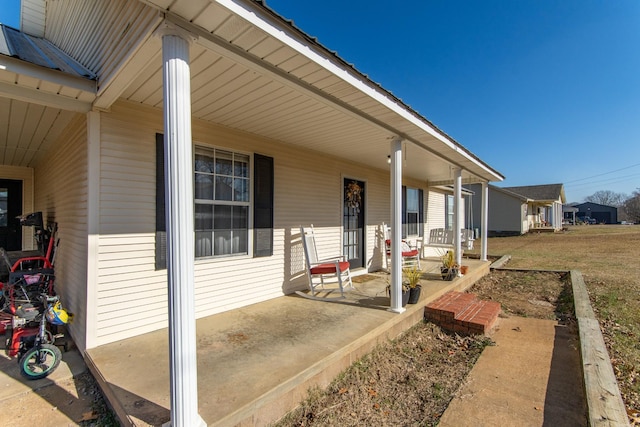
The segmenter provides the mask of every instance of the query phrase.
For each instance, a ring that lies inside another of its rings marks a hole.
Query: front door
[[[361,268],[365,266],[364,212],[365,202],[365,182],[344,178],[343,225],[343,255],[347,256],[350,263],[350,268]]]
[[[20,222],[17,217],[22,215],[22,181],[16,180],[12,180],[0,179],[0,246],[8,251],[17,251],[22,250],[22,232]]]

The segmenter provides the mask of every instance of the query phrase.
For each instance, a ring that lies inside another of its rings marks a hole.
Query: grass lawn
[[[491,256],[509,254],[513,257],[506,267],[523,268],[569,270],[580,270],[584,277],[593,307],[599,320],[624,400],[630,413],[640,411],[640,226],[612,225],[585,225],[581,226],[570,226],[566,231],[559,233],[541,233],[512,237],[488,238],[488,251]]]

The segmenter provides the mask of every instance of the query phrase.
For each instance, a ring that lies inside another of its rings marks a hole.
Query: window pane
[[[196,199],[213,200],[213,175],[208,175],[200,174],[196,173],[195,180],[195,186],[194,190]]]
[[[244,206],[234,206],[232,211],[233,213],[232,228],[237,229],[241,228],[246,230],[248,227],[248,207]]]
[[[407,231],[408,235],[417,235],[418,233],[418,214],[416,213],[408,213],[407,217],[408,217],[407,227]]]
[[[231,230],[231,218],[232,206],[214,206],[214,230]]]
[[[201,154],[200,153],[195,155],[195,171],[200,172],[213,173],[213,157],[209,155]]]
[[[214,255],[224,255],[231,254],[231,231],[229,230],[227,231],[216,231],[214,235]]]
[[[194,160],[195,176],[194,196],[199,202],[194,205],[196,241],[196,257],[212,256],[248,253],[250,192],[250,156],[229,151],[196,147]],[[235,202],[233,206],[226,202]]]
[[[215,173],[225,175],[232,176],[232,164],[233,156],[231,152],[224,151],[220,150],[216,150],[215,169]]]
[[[211,231],[197,231],[195,234],[195,257],[204,257],[212,255],[212,235]]]
[[[247,253],[248,249],[247,247],[248,237],[247,239],[248,234],[247,230],[233,230],[233,243],[232,247],[233,253]]]
[[[229,177],[219,176],[215,176],[215,200],[232,201],[232,192],[231,185],[232,187],[233,178]]]
[[[236,178],[233,180],[234,184],[234,201],[249,201],[249,180],[242,178]]]
[[[249,176],[249,156],[236,154],[234,160],[234,176],[248,178]]]
[[[5,227],[8,225],[8,188],[0,188],[0,226]]]
[[[197,231],[202,230],[213,230],[213,206],[206,204],[195,204],[195,228]]]
[[[417,212],[419,208],[418,207],[419,203],[418,202],[418,190],[416,189],[411,188],[407,188],[407,194],[406,192],[407,200],[407,211],[410,211]]]

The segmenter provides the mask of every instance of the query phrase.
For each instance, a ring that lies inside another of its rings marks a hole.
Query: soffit
[[[350,159],[355,162],[386,169],[391,139],[398,134],[405,139],[404,177],[441,184],[450,183],[453,177],[452,168],[462,167],[464,183],[502,179],[501,175],[378,86],[323,47],[313,43],[308,37],[258,3],[240,1],[236,3],[259,14],[260,19],[285,32],[292,47],[275,35],[238,15],[238,11],[208,0],[172,1],[151,0],[146,2],[165,11],[168,19],[197,35],[197,41],[191,46],[192,112],[195,117],[290,144]],[[162,106],[162,84],[160,47],[156,45],[157,52],[154,58],[123,93],[122,97],[128,100],[158,107]]]

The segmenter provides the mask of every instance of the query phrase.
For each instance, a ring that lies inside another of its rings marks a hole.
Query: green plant
[[[389,279],[386,279],[387,284],[386,289],[387,296],[390,296],[391,292],[391,285],[389,281]],[[402,291],[403,293],[409,291],[409,287],[407,283],[403,282],[402,285]]]
[[[422,270],[417,267],[417,265],[413,265],[412,267],[407,267],[403,268],[403,274],[406,279],[409,288],[415,288],[419,286],[419,282],[422,277]]]
[[[457,268],[458,266],[456,262],[455,253],[453,250],[449,250],[446,254],[442,256],[441,261],[442,259],[442,266],[445,268],[449,269],[453,268]]]

